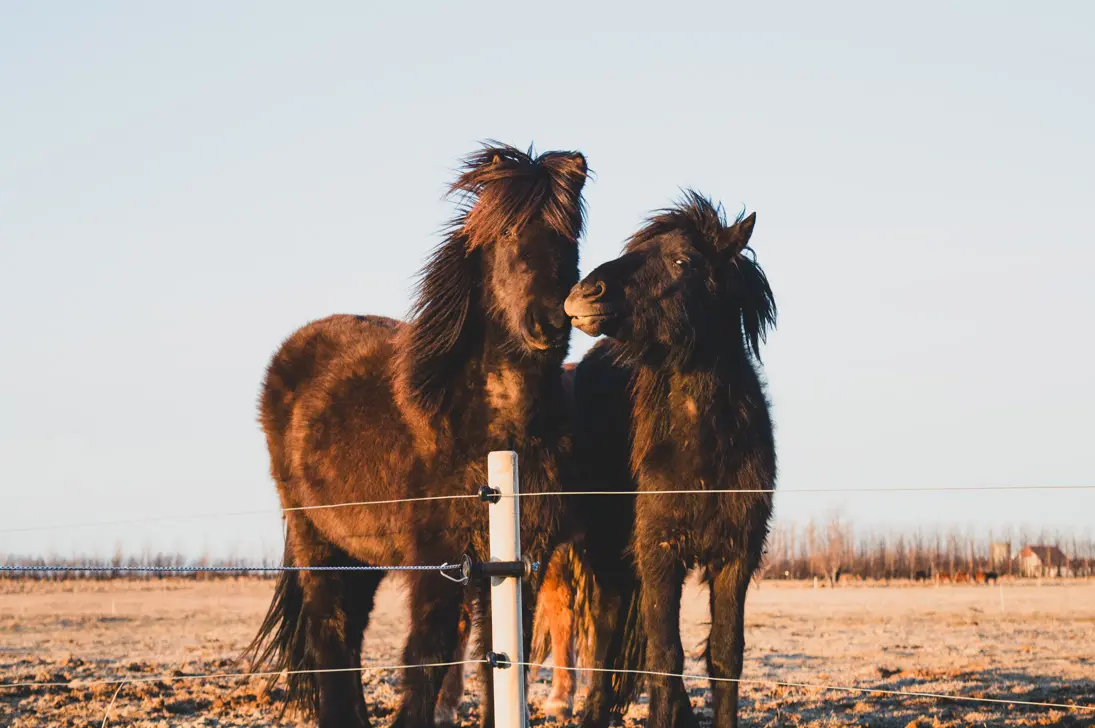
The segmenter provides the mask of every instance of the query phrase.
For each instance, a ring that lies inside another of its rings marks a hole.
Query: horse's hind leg
[[[312,676],[318,693],[318,721],[320,728],[367,728],[369,724],[360,673],[362,640],[374,603],[376,591],[383,577],[383,572],[302,571],[299,575],[303,598],[303,618],[311,664],[318,670],[339,670],[335,672],[319,672]],[[360,565],[339,549],[323,541],[303,516],[296,516],[290,523],[289,535],[294,547],[296,563],[301,565],[345,566]]]
[[[708,648],[708,674],[713,678],[712,685],[715,728],[736,728],[739,687],[743,664],[744,640],[744,609],[748,584],[752,572],[746,557],[731,561],[709,576],[711,615],[711,629]]]
[[[460,641],[459,624],[464,596],[462,587],[433,572],[411,572],[409,595],[411,619],[411,630],[405,646],[403,661],[405,665],[423,665],[453,662]],[[435,711],[447,667],[418,667],[406,669],[402,685],[402,701],[392,728],[429,728],[434,725]]]
[[[449,667],[443,682],[435,713],[435,723],[439,726],[456,726],[459,721],[459,707],[464,691],[465,677],[463,664]],[[472,625],[472,615],[473,605],[466,602],[463,606],[459,623],[459,638],[456,654],[457,658],[461,658],[465,655]]]
[[[631,695],[616,696],[614,675],[606,670],[625,666],[629,669],[642,670],[645,664],[629,662],[624,654],[628,627],[629,610],[639,606],[632,604],[637,586],[629,565],[621,561],[607,568],[602,568],[596,571],[600,587],[596,590],[596,600],[592,607],[593,644],[592,657],[596,667],[606,668],[605,672],[593,672],[582,716],[581,728],[609,728],[615,706],[622,699],[627,702]]]

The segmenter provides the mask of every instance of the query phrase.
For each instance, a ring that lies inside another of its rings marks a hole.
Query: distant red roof
[[[1035,555],[1043,565],[1049,565],[1058,566],[1067,565],[1069,560],[1066,556],[1057,546],[1045,545],[1025,546],[1021,553],[1021,558],[1029,558]]]

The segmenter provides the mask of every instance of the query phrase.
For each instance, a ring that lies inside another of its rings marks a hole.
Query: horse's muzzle
[[[526,315],[522,334],[525,344],[529,349],[537,351],[546,351],[566,344],[569,337],[569,330],[567,318],[560,312],[556,315],[538,315],[530,310]]]
[[[602,281],[582,281],[572,289],[564,304],[564,311],[570,319],[573,326],[591,336],[598,336],[608,332],[621,313],[621,306],[606,299],[607,289]]]

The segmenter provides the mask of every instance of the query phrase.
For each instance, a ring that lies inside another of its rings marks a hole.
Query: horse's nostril
[[[541,337],[543,334],[543,327],[538,317],[531,311],[527,314],[526,321],[526,326],[529,333],[535,337]]]
[[[605,295],[607,288],[604,282],[598,279],[593,285],[589,294],[589,298],[595,301],[601,299]]]
[[[563,331],[569,324],[569,318],[564,311],[562,307],[560,307],[552,311],[548,319],[550,328],[555,332]]]

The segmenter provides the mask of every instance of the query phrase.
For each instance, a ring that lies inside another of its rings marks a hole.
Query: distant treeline
[[[905,532],[889,529],[857,528],[851,521],[836,514],[822,521],[812,520],[805,524],[775,522],[772,528],[757,579],[825,580],[834,583],[848,577],[871,580],[922,579],[959,581],[1015,577],[1095,577],[1095,540],[1089,531],[1085,535],[1031,527],[995,529],[927,528]],[[118,552],[112,557],[0,556],[0,564],[35,566],[66,566],[72,570],[57,572],[0,572],[0,578],[60,581],[71,579],[102,580],[120,578],[137,580],[180,579],[202,580],[236,578],[270,579],[276,576],[275,572],[220,571],[191,573],[102,571],[122,567],[162,568],[193,567],[277,567],[281,563],[279,558],[191,557],[181,554],[147,553],[137,556]]]
[[[775,523],[771,531],[759,577],[770,579],[824,579],[831,583],[847,576],[868,580],[919,579],[969,581],[1009,577],[1095,577],[1095,539],[1091,535],[1028,527],[996,529],[931,528],[902,532],[897,530],[861,529],[845,518],[833,516],[822,522],[812,520],[805,524]]]
[[[0,572],[0,578],[45,581],[62,581],[74,579],[101,580],[119,579],[142,580],[179,579],[202,580],[250,578],[255,579],[276,578],[276,572],[255,572],[230,570],[210,572],[173,572],[168,570],[183,567],[212,567],[219,568],[240,567],[275,567],[280,565],[280,561],[269,558],[255,559],[233,558],[214,559],[207,557],[192,558],[181,554],[148,553],[138,556],[117,554],[111,558],[83,557],[72,557],[66,558],[47,556],[30,557],[11,555],[0,559],[0,564],[36,567],[67,567],[64,571],[44,571]],[[121,571],[122,568],[164,569],[164,571]]]

